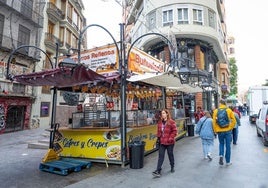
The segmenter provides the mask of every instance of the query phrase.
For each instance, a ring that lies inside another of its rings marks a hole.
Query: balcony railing
[[[61,40],[52,34],[50,33],[45,33],[45,44],[48,45],[54,45],[52,46],[56,47],[56,43],[60,44],[59,45],[59,47],[62,47],[63,46],[63,42],[59,41]]]
[[[50,16],[53,20],[56,19],[58,21],[64,19],[64,15],[63,13],[54,3],[50,2],[49,2],[47,6],[47,11],[49,18]]]

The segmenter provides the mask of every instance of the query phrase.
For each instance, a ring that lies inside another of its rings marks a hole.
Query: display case
[[[75,112],[77,113],[73,113],[72,116],[72,128],[79,128],[83,126],[84,126],[84,113],[82,112]]]

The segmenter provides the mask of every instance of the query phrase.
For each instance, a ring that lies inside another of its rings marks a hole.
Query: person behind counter
[[[167,150],[167,152],[171,167],[171,173],[175,172],[174,167],[175,162],[174,161],[174,155],[173,151],[175,143],[175,137],[177,134],[177,127],[175,121],[172,119],[168,110],[165,109],[161,111],[160,117],[162,117],[158,120],[157,127],[157,137],[159,140],[159,152],[157,166],[156,170],[151,174],[156,177],[160,177],[161,175],[162,165],[164,161],[165,154],[165,150]]]

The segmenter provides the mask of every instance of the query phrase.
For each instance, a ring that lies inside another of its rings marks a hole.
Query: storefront
[[[27,129],[30,127],[30,113],[33,99],[30,97],[21,97],[15,96],[13,97],[9,95],[10,96],[1,96],[0,99],[0,132],[3,133],[18,131],[22,130]]]

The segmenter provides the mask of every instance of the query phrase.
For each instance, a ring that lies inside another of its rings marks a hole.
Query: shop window
[[[40,117],[48,117],[49,115],[50,106],[50,102],[41,102]]]

